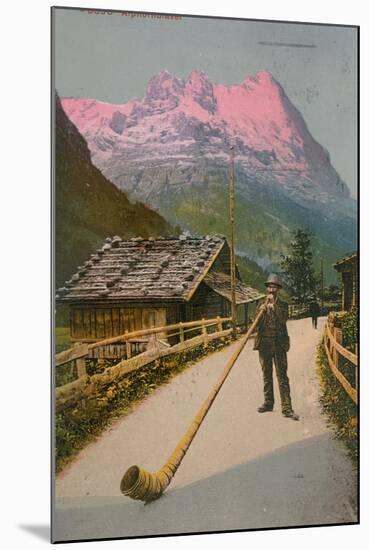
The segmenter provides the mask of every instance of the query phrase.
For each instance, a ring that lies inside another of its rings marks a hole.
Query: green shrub
[[[355,353],[355,345],[358,341],[358,332],[357,315],[357,311],[355,307],[354,309],[349,312],[340,315],[335,318],[335,326],[342,329],[343,336],[343,340],[342,345],[346,348]]]
[[[321,389],[320,402],[323,412],[326,416],[328,421],[328,425],[332,428],[337,438],[344,442],[355,467],[357,466],[358,450],[357,415],[357,407],[336,378],[330,369],[326,355],[323,342],[318,346],[317,359],[317,366]],[[340,371],[347,375],[342,366],[340,364]],[[353,370],[351,365],[351,371]]]
[[[70,362],[64,365],[58,366],[55,370],[55,386],[58,387],[69,383],[76,379],[76,369],[72,367],[72,363]]]

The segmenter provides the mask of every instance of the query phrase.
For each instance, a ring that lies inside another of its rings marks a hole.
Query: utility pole
[[[324,281],[323,264],[323,259],[321,259],[321,310],[323,310],[324,304]]]
[[[236,336],[237,311],[236,308],[236,276],[235,253],[234,223],[234,148],[232,145],[230,148],[230,194],[230,220],[231,242],[230,268],[231,282],[231,306],[232,328],[232,337],[235,338]]]

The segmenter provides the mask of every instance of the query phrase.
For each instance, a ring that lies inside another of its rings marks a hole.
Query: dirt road
[[[129,466],[137,464],[150,471],[156,471],[161,467],[189,425],[195,413],[216,382],[236,344],[205,358],[153,394],[132,413],[107,430],[98,441],[82,451],[76,460],[56,478],[56,518],[55,540],[72,540],[174,533],[202,532],[257,528],[356,522],[356,477],[342,445],[334,439],[321,414],[318,401],[319,389],[315,368],[315,353],[325,320],[319,319],[318,330],[312,329],[310,319],[288,322],[292,350],[288,354],[293,407],[300,416],[299,423],[281,416],[277,386],[275,410],[271,413],[259,414],[256,410],[263,400],[261,370],[251,342],[246,346],[215,401],[167,491],[159,500],[145,506],[120,495],[119,488],[121,477]]]

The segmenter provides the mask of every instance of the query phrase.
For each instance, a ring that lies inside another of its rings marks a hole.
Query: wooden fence
[[[336,327],[331,326],[329,322],[327,322],[324,332],[324,342],[326,354],[330,368],[334,375],[350,397],[356,405],[358,402],[358,355],[351,352],[342,346],[342,330]],[[344,359],[350,362],[354,370],[355,386],[354,388],[340,370],[340,363]]]
[[[56,406],[57,410],[74,403],[83,396],[88,396],[97,391],[102,387],[162,357],[187,350],[200,345],[206,346],[210,341],[231,335],[232,328],[224,328],[222,324],[227,324],[231,321],[231,317],[223,318],[218,317],[214,319],[194,321],[135,331],[106,339],[90,344],[84,343],[78,344],[71,348],[56,355],[55,362],[56,368],[66,364],[76,362],[77,370],[77,380],[56,388]],[[105,348],[111,351],[111,346],[115,346],[114,353],[120,352],[120,359],[117,364],[105,368],[104,372],[88,376],[86,369],[86,360],[96,359],[109,357],[109,353],[100,353]]]
[[[294,318],[307,317],[309,316],[309,307],[306,305],[297,305],[293,304],[288,306],[288,314],[290,319]]]
[[[288,308],[289,314],[289,319],[296,319],[305,318],[311,316],[310,308],[310,304],[289,304]],[[319,305],[319,316],[323,316],[327,315],[331,311],[336,311],[340,310],[341,306],[341,302],[329,301],[325,301],[323,305]]]

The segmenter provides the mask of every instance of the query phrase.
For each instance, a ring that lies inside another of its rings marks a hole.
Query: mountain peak
[[[216,99],[214,95],[214,90],[213,86],[208,77],[204,72],[197,70],[193,70],[190,74],[186,81],[186,92],[190,94],[193,98],[195,102],[199,104],[202,108],[211,113],[215,112],[217,105]]]
[[[153,75],[149,82],[149,84],[153,81],[161,81],[170,80],[174,78],[173,76],[168,70],[164,69],[160,71],[157,74]]]
[[[188,83],[210,83],[210,81],[207,74],[202,71],[198,70],[193,70],[188,77],[187,80]]]
[[[109,106],[99,103],[91,109],[81,101],[75,106],[69,99],[65,106],[72,120],[86,137],[92,149],[94,162],[115,164],[117,150],[122,151],[122,158],[130,159],[131,147],[134,154],[138,143],[148,159],[173,158],[173,164],[189,158],[194,164],[204,157],[222,162],[229,156],[225,146],[231,141],[236,143],[237,162],[247,171],[268,167],[270,180],[274,180],[279,187],[293,193],[305,204],[308,197],[326,201],[328,196],[348,195],[348,190],[331,165],[327,154],[311,135],[301,114],[290,101],[282,86],[267,69],[249,76],[240,84],[229,85],[213,84],[205,73],[194,69],[187,78],[178,78],[167,70],[162,70],[150,79],[144,99],[129,105]]]
[[[271,72],[267,70],[261,70],[256,73],[255,76],[250,76],[246,77],[242,83],[242,86],[249,90],[257,89],[258,91],[263,90],[268,91],[272,90],[280,92],[281,88],[280,84],[276,81]]]
[[[160,85],[165,87],[169,87],[174,84],[183,87],[184,83],[181,79],[166,70],[162,70],[151,78],[149,81],[148,86],[149,87],[153,85]]]
[[[255,78],[258,82],[263,83],[271,82],[275,83],[274,77],[273,76],[271,72],[267,70],[261,70],[256,73]]]
[[[162,70],[151,78],[148,84],[144,100],[145,103],[149,104],[157,110],[162,112],[167,109],[170,110],[178,105],[178,96],[183,95],[184,85],[183,81],[170,73],[166,70]]]

